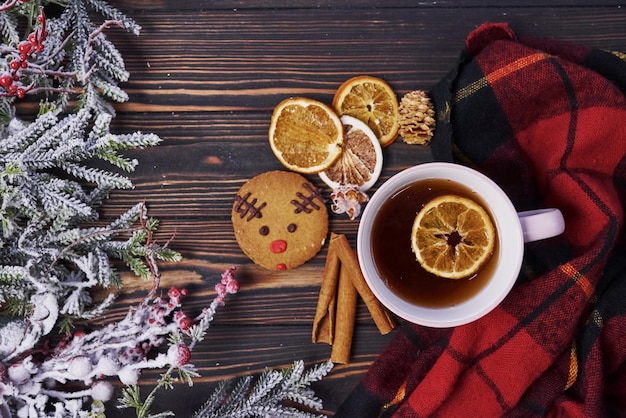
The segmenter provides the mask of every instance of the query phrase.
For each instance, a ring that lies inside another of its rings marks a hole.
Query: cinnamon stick
[[[364,301],[381,334],[388,334],[395,326],[395,322],[389,313],[376,298],[365,281],[360,268],[356,254],[352,249],[345,235],[331,233],[326,262],[313,324],[312,337],[312,343],[324,342],[332,345],[331,358],[332,363],[348,363],[349,361],[356,316],[357,299],[359,295]]]
[[[395,327],[395,322],[385,307],[380,303],[371,290],[366,282],[359,265],[357,255],[352,249],[345,235],[339,235],[336,239],[336,249],[338,257],[341,262],[341,269],[346,269],[351,278],[354,286],[366,305],[380,333],[384,335],[392,331]]]
[[[332,244],[333,240],[332,233],[330,242],[323,276],[319,294],[315,317],[313,322],[312,339],[312,343],[322,342],[332,344],[334,333],[337,301],[336,300],[340,263],[339,258]]]
[[[348,269],[340,268],[338,290],[335,327],[331,353],[331,362],[345,364],[349,362],[356,316],[357,300],[357,292],[352,282]],[[344,265],[341,262],[340,266]]]

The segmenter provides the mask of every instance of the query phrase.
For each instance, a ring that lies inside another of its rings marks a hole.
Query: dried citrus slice
[[[382,147],[389,145],[397,138],[399,126],[399,106],[397,97],[394,91],[384,80],[370,76],[357,76],[346,81],[339,87],[334,96],[332,105],[339,116],[350,115],[366,123],[376,135]]]
[[[496,235],[494,227],[489,215],[480,205],[470,199],[454,195],[444,195],[429,201],[417,215],[412,228],[412,248],[417,260],[425,270],[438,276],[451,279],[459,279],[474,275],[490,257],[493,251]]]
[[[363,192],[369,189],[378,179],[382,169],[383,161],[382,149],[376,136],[366,124],[353,117],[345,115],[341,117],[344,128],[344,142],[342,156],[325,170],[319,173],[320,178],[330,187],[334,190],[341,186],[348,185],[354,186],[359,190]]]
[[[272,151],[282,164],[290,170],[302,173],[317,173],[327,168],[338,159],[342,152],[343,136],[343,127],[339,117],[331,108],[320,102],[306,98],[289,98],[278,104],[273,113],[269,131],[269,140]]]

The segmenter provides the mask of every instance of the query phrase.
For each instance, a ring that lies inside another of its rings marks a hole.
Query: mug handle
[[[550,208],[519,212],[518,215],[523,232],[524,242],[526,243],[553,237],[563,233],[565,226],[564,218],[560,210],[555,208]]]

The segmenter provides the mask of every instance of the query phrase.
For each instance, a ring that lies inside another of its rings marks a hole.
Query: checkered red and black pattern
[[[336,417],[521,417],[556,416],[579,417],[626,416],[626,240],[622,231],[626,193],[626,55],[584,48],[543,39],[518,39],[506,24],[485,24],[469,35],[459,66],[431,91],[439,119],[432,147],[434,158],[469,165],[487,174],[508,193],[518,210],[557,206],[564,214],[567,229],[561,237],[527,244],[523,268],[512,292],[498,308],[480,320],[452,329],[435,329],[405,323],[337,413]]]

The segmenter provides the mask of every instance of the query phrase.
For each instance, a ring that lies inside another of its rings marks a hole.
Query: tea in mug
[[[430,201],[443,195],[453,195],[469,199],[488,211],[488,207],[477,194],[465,186],[447,179],[423,179],[415,182],[398,191],[382,205],[373,222],[371,237],[371,245],[374,264],[380,276],[393,293],[410,303],[431,308],[440,308],[454,306],[469,299],[483,288],[491,278],[497,264],[498,252],[498,241],[496,232],[495,244],[490,257],[475,274],[468,277],[453,279],[445,278],[426,271],[417,260],[411,246],[413,224],[418,213]]]

